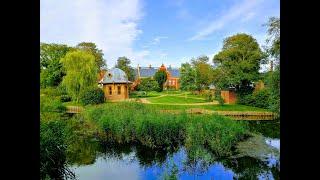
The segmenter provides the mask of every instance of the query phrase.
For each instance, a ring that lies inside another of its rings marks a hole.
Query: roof
[[[158,68],[150,67],[139,67],[140,75],[140,77],[153,77],[158,70]],[[167,69],[169,72],[172,78],[173,77],[180,77],[180,72],[178,68],[167,68]],[[135,72],[136,76],[138,75],[138,71],[136,67]]]
[[[151,77],[155,75],[155,74],[158,70],[157,68],[149,67],[140,67],[139,72],[140,70],[140,77]]]
[[[118,68],[114,68],[106,72],[102,80],[101,79],[101,83],[105,84],[112,83],[132,83],[129,81],[128,80],[127,76],[125,72]]]
[[[166,70],[168,70],[172,78],[173,77],[180,77],[180,72],[178,68],[170,68],[170,67]]]

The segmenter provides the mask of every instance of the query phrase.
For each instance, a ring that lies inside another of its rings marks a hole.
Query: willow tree
[[[67,91],[72,97],[74,99],[78,102],[79,102],[79,97],[87,90],[91,88],[94,88],[97,84],[97,78],[98,68],[96,65],[95,58],[91,53],[84,51],[78,50],[76,51],[67,53],[65,57],[61,59],[61,63],[62,63],[66,72],[66,76],[64,76],[62,83],[66,87]]]

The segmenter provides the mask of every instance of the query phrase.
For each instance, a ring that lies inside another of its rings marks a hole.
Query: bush
[[[61,95],[60,97],[60,101],[63,102],[70,102],[71,101],[71,97],[67,95]]]
[[[257,91],[251,94],[249,94],[241,96],[240,97],[238,100],[239,105],[240,104],[257,107],[262,108],[268,108],[269,106],[270,93],[269,93],[268,89],[264,89]]]
[[[206,101],[210,102],[213,101],[214,98],[212,92],[204,92],[203,95],[204,96]]]
[[[91,89],[86,91],[80,96],[80,100],[82,104],[86,105],[91,104],[99,104],[104,102],[105,100],[105,98],[103,90],[99,88],[95,88],[97,89]]]
[[[159,86],[157,81],[153,79],[149,78],[143,78],[140,83],[137,87],[137,90],[140,91],[159,91]]]
[[[219,90],[217,90],[214,94],[214,99],[216,99],[219,103],[219,105],[224,105],[224,100],[221,95],[221,91]]]

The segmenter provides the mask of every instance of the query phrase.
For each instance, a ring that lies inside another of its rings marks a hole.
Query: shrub
[[[221,95],[221,91],[220,90],[216,90],[218,91],[215,91],[214,95],[214,99],[216,99],[218,101],[219,105],[224,105],[224,100]]]
[[[238,99],[238,103],[240,104],[257,107],[262,108],[268,108],[269,106],[269,102],[270,94],[268,90],[269,89],[264,89],[257,91],[252,93],[252,94],[243,95]]]
[[[151,148],[168,147],[185,142],[187,148],[191,146],[203,146],[208,147],[219,156],[225,155],[231,152],[231,148],[237,141],[241,139],[246,132],[246,126],[241,122],[237,121],[233,121],[226,117],[215,115],[189,115],[185,113],[177,114],[170,114],[162,113],[151,107],[140,103],[126,102],[120,103],[109,103],[99,106],[91,107],[89,106],[84,112],[85,119],[93,121],[102,129],[106,132],[106,141],[121,143],[138,142]]]
[[[75,177],[73,173],[69,170],[66,161],[66,155],[65,153],[67,146],[65,143],[65,133],[64,129],[65,125],[63,121],[56,120],[58,121],[54,121],[46,122],[40,121],[40,175],[41,179],[66,179]]]
[[[90,89],[86,91],[80,96],[80,100],[82,104],[86,105],[91,104],[99,104],[104,102],[105,100],[104,93],[102,89],[98,88],[94,89]]]
[[[63,102],[70,102],[71,101],[71,97],[67,95],[61,95],[60,97],[60,101]]]
[[[137,90],[140,91],[159,91],[159,86],[157,81],[153,79],[149,78],[143,78],[140,83],[137,87]]]

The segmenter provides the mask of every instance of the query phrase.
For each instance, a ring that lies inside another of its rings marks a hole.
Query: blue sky
[[[114,66],[116,59],[120,56],[126,56],[132,60],[132,66],[147,66],[150,64],[153,66],[158,66],[162,63],[175,67],[179,67],[182,63],[189,61],[192,57],[197,57],[201,55],[206,55],[212,58],[222,47],[223,39],[231,35],[244,32],[252,35],[258,42],[261,45],[265,44],[266,34],[266,27],[263,26],[271,16],[275,16],[279,17],[280,11],[280,0],[163,0],[159,1],[149,0],[41,0],[40,5],[40,38],[41,42],[53,43],[61,43],[73,46],[82,41],[88,41],[96,43],[98,47],[103,50],[108,67]]]

